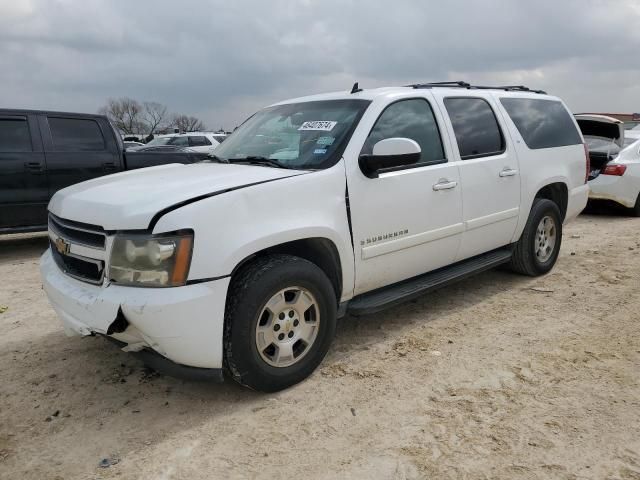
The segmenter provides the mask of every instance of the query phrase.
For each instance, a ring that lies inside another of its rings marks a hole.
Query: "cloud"
[[[201,116],[211,127],[232,127],[261,106],[286,98],[338,89],[345,90],[357,79],[364,88],[431,80],[462,79],[490,84],[523,83],[562,96],[574,110],[640,111],[640,64],[635,59],[640,47],[640,9],[635,0],[599,1],[595,0],[529,1],[520,0],[448,1],[401,0],[380,2],[348,0],[192,1],[184,4],[166,0],[146,1],[0,0],[0,106],[96,111],[108,97],[127,96],[164,103],[173,111]]]

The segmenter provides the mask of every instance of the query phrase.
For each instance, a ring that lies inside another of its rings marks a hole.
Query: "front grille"
[[[104,230],[99,227],[61,219],[49,213],[49,229],[68,240],[80,245],[103,249],[105,248],[106,236]]]
[[[104,263],[103,261],[67,254],[62,254],[58,251],[54,242],[50,241],[52,253],[54,260],[60,269],[68,275],[79,280],[95,284],[102,284],[104,269]]]
[[[101,284],[104,276],[106,253],[106,233],[101,228],[76,222],[65,220],[49,214],[49,238],[53,259],[61,270],[66,274],[78,280],[94,284]]]

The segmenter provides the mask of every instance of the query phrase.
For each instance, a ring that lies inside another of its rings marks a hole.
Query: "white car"
[[[593,200],[605,200],[614,202],[629,209],[634,216],[640,216],[640,130],[625,130],[623,122],[612,117],[597,115],[588,115],[580,114],[575,116],[589,148],[591,165],[589,180],[590,193],[589,198]]]
[[[104,335],[162,370],[220,379],[224,368],[239,383],[264,392],[283,389],[304,379],[321,363],[334,337],[337,319],[347,313],[358,315],[379,311],[470,275],[505,263],[524,275],[543,275],[553,267],[560,249],[563,224],[578,215],[588,202],[587,163],[582,135],[561,99],[521,87],[476,87],[459,82],[363,90],[359,89],[289,100],[259,111],[222,143],[208,162],[188,165],[167,165],[100,178],[58,191],[50,203],[49,234],[51,246],[40,261],[44,288],[68,335]]]
[[[208,132],[186,132],[188,133],[159,135],[145,145],[131,148],[131,150],[141,150],[150,147],[169,145],[180,147],[189,147],[192,151],[202,153],[207,153],[211,151],[221,143],[219,139],[221,135]]]

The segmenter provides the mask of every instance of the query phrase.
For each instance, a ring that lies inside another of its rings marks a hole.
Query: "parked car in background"
[[[51,247],[40,260],[44,289],[69,335],[104,335],[158,367],[211,379],[221,379],[223,367],[235,380],[254,389],[274,392],[303,380],[321,363],[334,337],[337,318],[348,313],[359,315],[375,312],[500,264],[508,264],[514,271],[536,277],[552,270],[561,247],[563,225],[581,212],[587,201],[588,159],[578,127],[561,99],[522,87],[475,87],[462,83],[450,83],[349,91],[288,100],[257,112],[220,145],[209,161],[193,165],[168,165],[87,182],[56,193],[49,206]]]
[[[130,141],[125,141],[124,140],[123,145],[126,151],[127,150],[134,147],[142,147],[146,144],[140,142]]]
[[[178,151],[185,152],[190,152],[194,153],[196,151],[192,149],[193,148],[174,145],[170,145],[164,144],[166,145],[144,145],[135,149],[136,152],[174,152]]]
[[[191,163],[201,160],[204,154],[183,151],[163,152],[125,152],[121,136],[116,133],[106,117],[99,115],[43,111],[0,109],[0,233],[8,233],[47,230],[47,205],[51,197],[59,190],[73,184],[109,174],[143,167],[173,163]]]
[[[626,131],[624,123],[617,119],[601,115],[588,115],[580,114],[575,116],[588,146],[591,166],[589,178],[590,200],[607,200],[630,209],[631,213],[636,216],[640,216],[640,130],[632,129]]]
[[[186,133],[159,135],[142,147],[135,147],[134,150],[138,150],[156,146],[169,145],[177,147],[189,147],[192,151],[200,153],[208,153],[220,143],[215,137],[220,135],[209,132],[188,132]]]

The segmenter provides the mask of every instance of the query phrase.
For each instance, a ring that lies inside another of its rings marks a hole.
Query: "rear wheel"
[[[225,363],[228,370],[236,381],[253,389],[268,392],[280,390],[299,382],[312,373],[325,356],[335,333],[337,307],[336,296],[331,283],[322,270],[314,264],[301,258],[287,255],[275,255],[261,258],[244,268],[235,275],[230,288],[225,317]]]
[[[537,276],[547,273],[553,268],[559,253],[562,237],[562,224],[560,211],[556,203],[547,199],[535,199],[531,211],[520,240],[516,243],[510,265],[511,269],[519,273],[531,276]]]

